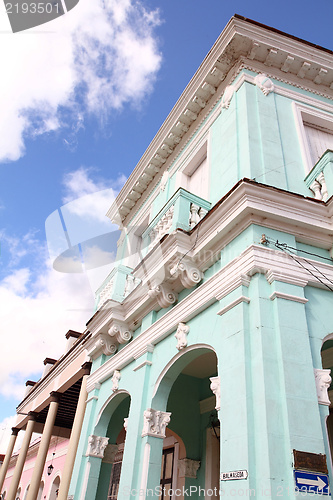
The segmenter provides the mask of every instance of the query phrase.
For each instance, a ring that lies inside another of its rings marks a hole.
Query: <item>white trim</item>
[[[121,389],[111,395],[105,402],[101,408],[98,414],[95,424],[94,429],[95,429],[99,422],[102,415],[108,404],[120,394],[125,394],[129,396],[131,399],[131,396],[129,392],[125,390]]]
[[[152,362],[150,361],[145,361],[141,363],[137,366],[133,368],[133,372],[134,370],[135,372],[145,366],[151,366],[152,364]]]
[[[88,398],[87,398],[86,403],[87,405],[90,401],[94,400],[98,400],[100,398],[97,396],[92,396]]]
[[[143,461],[141,478],[140,487],[140,493],[139,498],[141,498],[145,499],[146,497],[147,490],[148,472],[149,468],[150,450],[150,444],[145,442]]]
[[[175,355],[167,364],[163,369],[156,381],[154,387],[152,398],[153,399],[156,394],[160,384],[164,377],[174,363],[175,364],[178,360],[178,359],[186,353],[193,351],[193,350],[202,349],[204,348],[213,351],[216,355],[216,353],[215,349],[207,344],[194,344],[196,345],[192,345],[185,348],[180,352]]]
[[[216,313],[221,316],[236,306],[243,302],[247,303],[248,305],[250,302],[250,298],[247,297],[242,295],[243,296],[241,296],[233,301],[228,305],[224,307],[219,311]]]
[[[327,289],[324,285],[317,280],[307,271],[296,263],[284,252],[270,249],[262,245],[252,245],[230,262],[166,313],[114,356],[110,358],[92,374],[88,378],[87,382],[88,386],[97,381],[101,382],[112,376],[114,370],[123,368],[133,361],[134,353],[148,343],[157,343],[175,331],[179,322],[187,322],[216,301],[216,297],[222,289],[227,288],[232,292],[232,283],[236,289],[239,285],[240,277],[245,274],[251,276],[258,272],[265,273],[273,270],[278,272],[279,281],[297,285],[306,281],[310,286]],[[333,270],[332,265],[317,261],[313,261],[316,266],[328,279],[333,280]],[[178,354],[169,362],[168,367],[181,355],[191,349],[202,347],[214,350],[211,346],[198,344],[188,347]],[[305,260],[298,256],[300,262],[308,263],[310,259]]]
[[[308,302],[308,298],[307,300],[306,298],[288,294],[276,291],[274,291],[269,297],[272,301],[277,298],[281,298],[283,299],[292,301],[304,304]]]

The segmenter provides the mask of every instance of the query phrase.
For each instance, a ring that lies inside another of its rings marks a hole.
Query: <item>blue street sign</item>
[[[312,472],[303,471],[299,470],[294,470],[294,476],[295,480],[296,490],[304,491],[308,491],[314,493],[322,495],[330,495],[329,482],[328,476],[324,474]]]

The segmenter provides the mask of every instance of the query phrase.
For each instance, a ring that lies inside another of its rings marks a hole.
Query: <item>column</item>
[[[82,383],[74,420],[68,449],[62,477],[59,490],[58,500],[67,500],[68,493],[78,446],[86,407],[87,393],[86,387],[87,385],[87,379],[90,371],[89,369],[82,379]]]
[[[27,500],[36,500],[38,495],[40,484],[51,437],[56,416],[59,404],[60,394],[52,391],[51,395],[51,399],[47,416],[40,444],[30,485],[27,497]]]
[[[8,493],[5,500],[15,500],[17,491],[21,477],[27,454],[30,442],[34,427],[36,417],[36,413],[30,412],[28,421],[23,441],[17,462],[15,468]]]
[[[10,439],[5,457],[3,464],[0,469],[0,492],[2,491],[2,487],[7,473],[9,462],[14,448],[18,433],[20,429],[13,427],[12,429],[12,433]]]

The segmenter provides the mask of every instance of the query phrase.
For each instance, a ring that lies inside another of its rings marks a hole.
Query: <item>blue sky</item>
[[[157,2],[153,0],[80,0],[79,5],[63,17],[27,32],[12,34],[4,8],[0,5],[0,48],[2,55],[2,73],[0,81],[0,238],[1,242],[0,273],[0,316],[2,349],[0,377],[0,431],[13,425],[16,404],[22,399],[25,380],[40,378],[44,357],[59,357],[65,346],[64,335],[68,329],[83,329],[93,310],[93,291],[109,270],[107,266],[100,267],[97,274],[66,274],[52,270],[47,244],[57,246],[58,209],[67,203],[68,223],[75,226],[77,233],[72,237],[84,240],[112,229],[111,223],[103,215],[147,147],[197,68],[232,15],[237,13],[333,50],[332,26],[333,6],[332,0],[323,0],[319,3],[294,0],[271,2],[236,0],[229,2],[218,0],[166,0]],[[97,256],[103,262],[108,263],[108,252]],[[0,452],[4,452],[6,441],[0,437]],[[48,220],[48,235],[44,231]]]

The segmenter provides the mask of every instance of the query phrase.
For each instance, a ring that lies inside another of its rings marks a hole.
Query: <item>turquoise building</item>
[[[200,66],[127,181],[107,215],[121,230],[115,267],[96,293],[96,311],[78,347],[92,364],[90,374],[86,374],[87,394],[85,411],[68,498],[76,500],[116,500],[157,498],[161,500],[230,498],[290,499],[326,496],[332,483],[333,401],[330,373],[333,363],[333,52],[237,15],[232,18]],[[60,484],[59,499],[66,500],[64,494]]]
[[[129,178],[107,215],[122,228],[116,266],[97,292],[97,310],[86,326],[91,335],[85,346],[93,364],[87,384],[88,396],[85,417],[70,492],[75,500],[96,500],[157,497],[161,499],[234,497],[251,498],[308,498],[329,493],[328,474],[332,482],[330,372],[333,362],[333,277],[332,254],[333,232],[333,52],[238,16],[233,17],[215,43]]]

